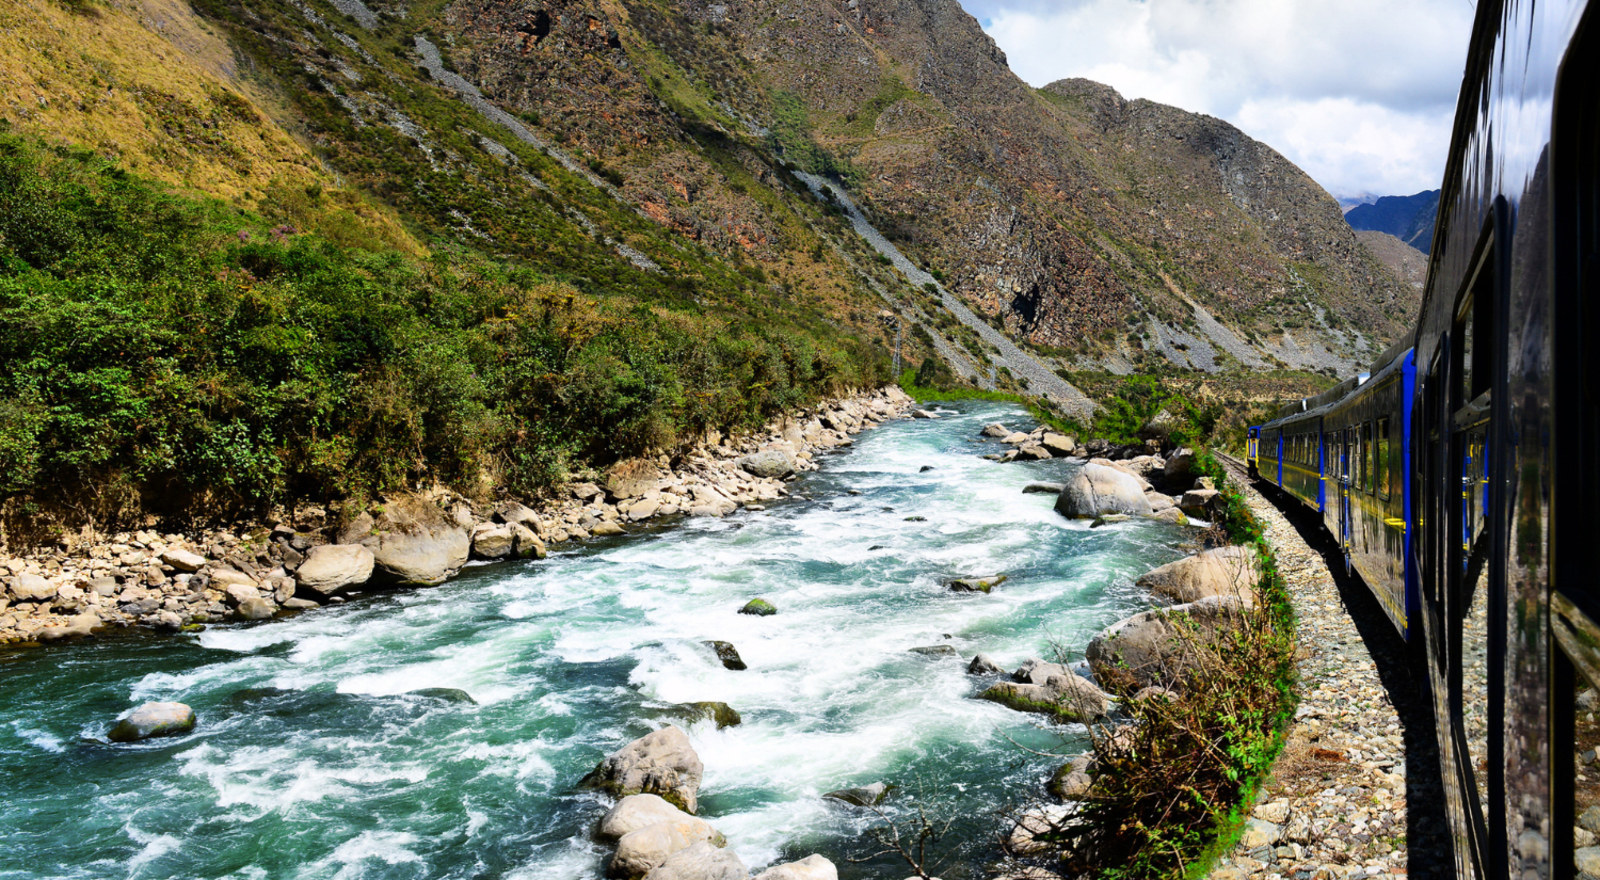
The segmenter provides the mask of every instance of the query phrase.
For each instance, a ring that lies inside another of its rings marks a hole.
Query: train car
[[[1600,20],[1583,0],[1492,2],[1479,2],[1441,195],[1415,351],[1413,554],[1419,570],[1426,667],[1433,689],[1457,872],[1467,878],[1575,877],[1577,847],[1591,839],[1574,828],[1580,811],[1600,803],[1594,772],[1575,760],[1580,726],[1593,738],[1592,722],[1578,719],[1578,693],[1600,681],[1600,588],[1590,571],[1586,506],[1600,488],[1600,299],[1595,298],[1600,262]]]
[[[1341,543],[1347,570],[1355,570],[1378,598],[1402,637],[1411,638],[1418,607],[1415,570],[1410,561],[1411,480],[1408,454],[1416,377],[1409,335],[1382,355],[1359,385],[1327,405],[1323,415],[1323,442],[1328,455],[1324,475],[1329,497],[1324,509],[1324,526]]]

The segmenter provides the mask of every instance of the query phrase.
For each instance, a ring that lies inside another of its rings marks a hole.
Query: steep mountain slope
[[[843,178],[881,231],[914,260],[936,270],[963,300],[1018,339],[1076,366],[1221,368],[1232,364],[1344,367],[1371,353],[1409,320],[1416,301],[1357,245],[1334,200],[1279,155],[1221,122],[1143,101],[1129,102],[1095,83],[1065,82],[1036,93],[1009,72],[1003,54],[954,0],[849,0],[816,4],[771,0],[739,5],[651,0],[501,3],[457,0],[443,14],[456,39],[451,58],[494,99],[538,117],[549,130],[605,157],[627,178],[629,192],[687,227],[692,221],[670,197],[675,170],[660,155],[662,115],[652,96],[689,127],[762,136],[799,169]]]
[[[1352,208],[1344,217],[1354,230],[1369,230],[1387,233],[1425,254],[1430,251],[1440,192],[1430,189],[1410,196],[1384,196],[1373,203]]]
[[[1422,290],[1426,281],[1428,262],[1426,255],[1393,235],[1375,230],[1357,230],[1356,235],[1359,241],[1382,263],[1386,266],[1403,282],[1418,290]]]
[[[185,126],[148,107],[138,124],[159,144],[136,151],[92,140],[98,112],[63,93],[65,117],[35,117],[22,100],[61,56],[28,36],[14,48],[40,61],[19,77],[10,61],[11,122],[37,132],[55,129],[172,181],[353,242],[378,237],[417,252],[449,243],[554,272],[585,290],[672,308],[712,308],[832,324],[892,347],[898,325],[910,364],[936,354],[980,384],[1044,391],[1069,409],[1082,398],[1050,376],[1070,370],[1297,368],[1345,371],[1378,349],[1409,320],[1416,298],[1356,243],[1334,200],[1279,155],[1224,123],[1072,80],[1034,91],[1008,71],[1003,54],[954,0],[763,0],[737,5],[691,0],[193,0],[196,17],[178,0],[98,0],[22,0],[66,23],[55,29],[93,42],[93,28],[142,26],[127,56],[193,71]],[[244,143],[211,118],[231,107],[282,156],[245,165],[209,142]],[[808,188],[795,171],[833,178],[892,247],[879,250],[855,233],[827,187]],[[91,86],[97,48],[75,47]],[[984,338],[997,330],[1022,348]]]

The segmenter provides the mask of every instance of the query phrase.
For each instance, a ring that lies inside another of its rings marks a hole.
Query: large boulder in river
[[[648,874],[646,880],[748,880],[749,876],[747,868],[734,852],[724,849],[720,849],[707,842],[699,842],[674,853]]]
[[[780,478],[794,472],[795,466],[793,459],[786,453],[780,450],[768,450],[743,456],[736,460],[737,466],[756,477],[773,478]]]
[[[1067,481],[1055,505],[1055,510],[1065,516],[1094,518],[1106,514],[1150,515],[1153,511],[1137,478],[1108,466],[1089,463]]]
[[[607,867],[607,876],[619,880],[639,880],[667,862],[674,854],[697,844],[715,848],[710,841],[715,832],[710,825],[694,817],[685,815],[678,819],[662,821],[631,832],[620,838],[617,849]]]
[[[473,530],[471,544],[471,554],[476,558],[486,560],[496,560],[505,558],[511,555],[515,544],[515,538],[509,526],[503,524],[481,523]]]
[[[1204,598],[1221,596],[1240,597],[1247,606],[1253,605],[1255,588],[1260,578],[1257,556],[1253,549],[1235,545],[1211,549],[1159,567],[1140,577],[1136,583],[1161,597],[1180,604],[1191,603]]]
[[[1180,481],[1189,477],[1192,473],[1196,455],[1192,449],[1185,447],[1175,451],[1167,458],[1163,470],[1163,477],[1168,481]]]
[[[1180,693],[1185,673],[1190,665],[1213,651],[1221,634],[1239,623],[1247,609],[1238,597],[1211,597],[1191,603],[1143,612],[1112,625],[1091,641],[1086,650],[1086,657],[1097,681],[1110,692],[1129,696],[1149,687],[1159,687]]]
[[[112,742],[134,742],[150,738],[181,735],[192,730],[196,722],[196,715],[188,705],[175,702],[146,702],[121,718],[107,735]]]
[[[1042,684],[1026,684],[1004,681],[998,682],[979,694],[980,699],[989,700],[1019,711],[1033,712],[1048,715],[1060,721],[1087,723],[1105,717],[1110,707],[1110,697],[1091,682],[1069,671],[1065,674],[1049,676]]]
[[[837,869],[832,862],[817,853],[799,861],[774,866],[757,875],[753,880],[838,880]]]
[[[601,820],[597,834],[603,840],[618,840],[632,832],[664,822],[678,822],[699,823],[706,826],[707,833],[703,835],[696,834],[697,839],[707,839],[720,846],[725,844],[724,838],[702,820],[688,815],[658,796],[651,794],[639,794],[623,798]]]
[[[1046,449],[1055,457],[1066,457],[1072,455],[1076,448],[1075,437],[1053,432],[1046,432],[1040,440],[1040,445]]]
[[[368,547],[358,544],[333,544],[313,547],[308,550],[305,560],[295,572],[296,584],[325,595],[332,595],[350,587],[365,584],[372,575],[375,564],[375,556]]]
[[[604,759],[581,783],[587,786],[602,789],[619,798],[642,793],[654,793],[691,815],[698,810],[697,794],[703,775],[703,765],[683,731],[676,726],[668,725],[633,742]]]
[[[420,497],[407,495],[388,499],[378,514],[363,513],[346,528],[342,536],[344,543],[359,543],[371,550],[375,558],[374,580],[401,585],[436,585],[455,575],[468,561],[471,545],[470,533],[453,517],[448,516],[438,506]]]

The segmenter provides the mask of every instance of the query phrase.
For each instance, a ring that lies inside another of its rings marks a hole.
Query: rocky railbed
[[[180,534],[148,529],[114,534],[73,536],[62,545],[0,556],[0,644],[52,641],[87,636],[108,626],[145,627],[167,631],[228,620],[258,619],[345,601],[341,593],[368,584],[397,586],[438,584],[457,574],[470,558],[486,560],[543,556],[550,545],[624,533],[647,520],[678,516],[718,516],[787,495],[785,481],[797,472],[816,469],[814,454],[851,444],[851,434],[908,414],[914,401],[893,386],[826,402],[782,417],[750,435],[730,439],[713,433],[681,456],[630,460],[613,467],[602,480],[571,485],[563,496],[532,508],[515,501],[477,502],[445,489],[388,499],[365,510],[303,505],[265,520],[202,533]]]
[[[1373,656],[1321,554],[1309,546],[1294,523],[1248,485],[1242,490],[1275,551],[1297,613],[1301,701],[1283,752],[1276,763],[1239,846],[1211,872],[1211,880],[1278,877],[1290,880],[1344,880],[1348,878],[1452,876],[1453,870],[1442,849],[1441,827],[1430,817],[1408,816],[1409,802],[1420,780],[1408,780],[1407,731]],[[1437,759],[1431,753],[1417,755],[1412,772]],[[1235,483],[1243,483],[1243,474],[1233,473]],[[1395,699],[1413,700],[1408,692]]]

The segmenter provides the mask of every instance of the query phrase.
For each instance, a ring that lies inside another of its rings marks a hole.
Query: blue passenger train
[[[1315,397],[1293,402],[1249,433],[1248,459],[1252,473],[1315,511],[1408,643],[1432,688],[1456,871],[1461,878],[1591,878],[1578,867],[1597,861],[1596,839],[1577,819],[1600,802],[1600,764],[1582,761],[1600,741],[1594,710],[1577,707],[1600,692],[1600,583],[1592,571],[1588,506],[1600,495],[1600,15],[1582,0],[1480,0],[1463,79],[1421,311],[1415,328],[1361,374]]]

